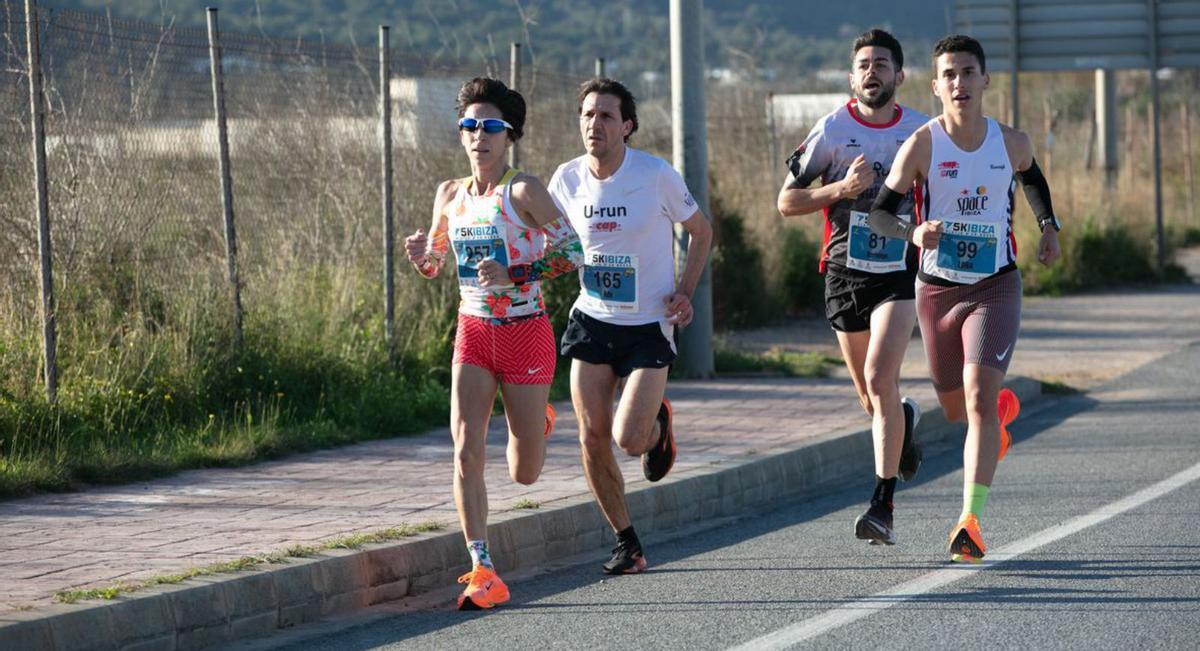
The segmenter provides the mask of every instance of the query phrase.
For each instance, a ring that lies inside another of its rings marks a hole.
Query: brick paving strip
[[[0,648],[197,648],[452,584],[468,563],[450,494],[452,449],[446,428],[418,436],[366,443],[243,468],[188,471],[171,478],[117,487],[97,487],[75,494],[43,495],[0,503]],[[675,406],[681,456],[668,479],[653,486],[642,480],[637,457],[622,459],[635,523],[644,534],[738,513],[743,507],[872,470],[868,423],[843,377],[818,380],[754,378],[672,383],[667,391]],[[1200,340],[1200,288],[1175,288],[1025,301],[1023,331],[1010,373],[1087,388]],[[529,567],[585,551],[607,549],[612,540],[582,478],[574,414],[563,402],[542,477],[533,487],[516,484],[506,476],[504,418],[494,418],[489,436],[487,478],[492,515],[489,536],[501,571]],[[446,530],[353,551],[337,550],[256,571],[193,579],[176,586],[158,586],[114,600],[65,605],[51,601],[56,591],[129,582],[346,535],[426,522],[442,523]],[[834,337],[820,320],[804,320],[789,326],[732,335],[739,347],[836,351]],[[927,380],[919,339],[912,340],[901,389],[931,411],[936,400]],[[961,435],[954,428],[938,428],[938,414],[922,421],[922,430],[941,436]],[[1038,382],[1018,382],[1017,392],[1030,399],[1039,393]],[[522,499],[538,503],[537,510],[513,510]]]

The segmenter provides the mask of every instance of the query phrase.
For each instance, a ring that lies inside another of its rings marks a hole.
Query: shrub
[[[778,315],[778,300],[767,281],[762,252],[748,237],[741,215],[724,209],[721,203],[715,198],[712,202],[714,226],[714,243],[712,255],[712,281],[715,325],[719,328],[731,328],[761,325]]]
[[[822,312],[824,303],[824,278],[818,273],[820,248],[798,228],[785,227],[780,240],[781,251],[778,273],[782,303],[785,311],[790,314]]]
[[[1056,295],[1080,289],[1110,287],[1118,284],[1157,282],[1165,278],[1156,270],[1155,253],[1150,238],[1140,236],[1129,226],[1122,223],[1100,224],[1090,217],[1076,228],[1064,230],[1059,239],[1063,257],[1053,266],[1046,267],[1037,262],[1035,255],[1022,256],[1021,268],[1027,293]],[[1167,270],[1167,274],[1174,278],[1173,270]],[[1035,239],[1030,246],[1037,246]]]

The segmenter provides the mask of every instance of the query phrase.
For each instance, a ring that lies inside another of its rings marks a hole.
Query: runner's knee
[[[875,370],[868,367],[866,371],[866,377],[865,377],[867,392],[872,405],[893,399],[898,397],[899,391],[896,379],[889,374],[880,373]]]
[[[947,396],[939,395],[939,402],[943,410],[945,419],[949,422],[956,423],[961,423],[966,422],[966,405],[955,396]]]
[[[540,474],[541,468],[537,467],[530,463],[518,463],[513,465],[509,469],[511,479],[515,482],[524,485],[531,485],[535,483]]]
[[[455,459],[456,469],[461,477],[475,477],[482,476],[484,467],[484,463],[486,454],[484,450],[476,450],[469,446],[461,445],[456,440]]]
[[[580,427],[580,441],[584,451],[590,455],[600,452],[607,449],[611,446],[612,439],[611,434],[593,425],[588,424]]]
[[[626,428],[621,428],[614,432],[614,439],[618,447],[626,454],[630,456],[637,456],[645,452],[646,444],[646,436],[640,436]]]
[[[964,388],[965,401],[967,410],[970,416],[985,418],[996,415],[996,407],[994,394],[990,395],[977,385]]]

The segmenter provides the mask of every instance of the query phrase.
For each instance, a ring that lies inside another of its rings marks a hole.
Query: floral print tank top
[[[450,243],[455,256],[460,293],[459,313],[484,318],[506,320],[535,315],[545,310],[539,281],[535,281],[516,286],[510,284],[485,288],[478,286],[477,269],[482,260],[493,259],[506,267],[534,262],[544,256],[545,236],[542,230],[527,227],[511,204],[511,182],[520,172],[510,168],[492,192],[480,195],[472,194],[473,178],[461,180],[456,195],[447,207]]]

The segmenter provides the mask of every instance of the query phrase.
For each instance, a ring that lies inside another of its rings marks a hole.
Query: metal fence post
[[[1117,135],[1116,122],[1117,114],[1115,74],[1112,69],[1097,69],[1095,73],[1095,94],[1096,132],[1098,136],[1097,149],[1100,155],[1101,165],[1104,171],[1107,185],[1113,185],[1118,170],[1117,157]]]
[[[1162,194],[1160,92],[1158,77],[1159,62],[1158,49],[1158,41],[1157,0],[1147,0],[1150,30],[1149,47],[1151,98],[1151,108],[1150,125],[1151,129],[1154,184],[1156,236],[1158,271],[1164,271],[1166,262],[1166,250],[1163,216],[1163,198]]]
[[[606,62],[604,57],[598,57],[595,59],[594,72],[594,76],[597,78],[604,78],[606,75]]]
[[[380,123],[382,166],[381,191],[382,200],[384,259],[384,288],[385,294],[384,333],[389,361],[395,361],[394,314],[395,307],[394,268],[393,193],[392,127],[391,120],[390,47],[389,26],[379,27]]]
[[[780,163],[779,159],[775,113],[774,91],[768,91],[766,98],[766,104],[765,108],[766,118],[766,125],[768,137],[768,157],[767,166],[768,170],[774,170],[776,166]]]
[[[1184,145],[1184,175],[1187,193],[1187,211],[1189,224],[1194,221],[1196,216],[1195,203],[1196,205],[1193,153],[1192,144],[1190,110],[1188,101],[1182,101],[1180,107],[1181,123]]]
[[[703,7],[702,0],[670,0],[672,121],[674,166],[681,173],[704,215],[709,216],[703,47],[701,21]],[[686,377],[711,377],[714,372],[711,264],[707,261],[692,299],[695,319],[680,332],[678,366]],[[687,254],[689,239],[686,230],[676,226],[677,267]]]
[[[1019,70],[1020,64],[1019,31],[1019,0],[1010,0],[1010,34],[1011,98],[1011,125],[1014,129],[1019,128],[1020,116]]]
[[[47,399],[51,405],[57,402],[56,320],[52,266],[52,244],[50,227],[45,136],[45,105],[42,83],[39,24],[35,0],[25,0],[25,7],[29,82],[32,128],[32,136],[40,268],[40,283],[44,372],[43,373]]]
[[[509,87],[514,91],[519,90],[520,85],[521,65],[521,43],[511,43],[510,56],[510,80]],[[519,142],[514,142],[510,148],[508,162],[510,167],[514,168],[518,168],[520,163],[519,146]]]
[[[233,302],[235,347],[240,351],[242,347],[243,337],[243,321],[237,253],[237,242],[234,218],[232,182],[220,46],[217,19],[218,8],[210,7],[207,10],[210,59],[215,115],[218,139],[220,172],[228,273]]]

